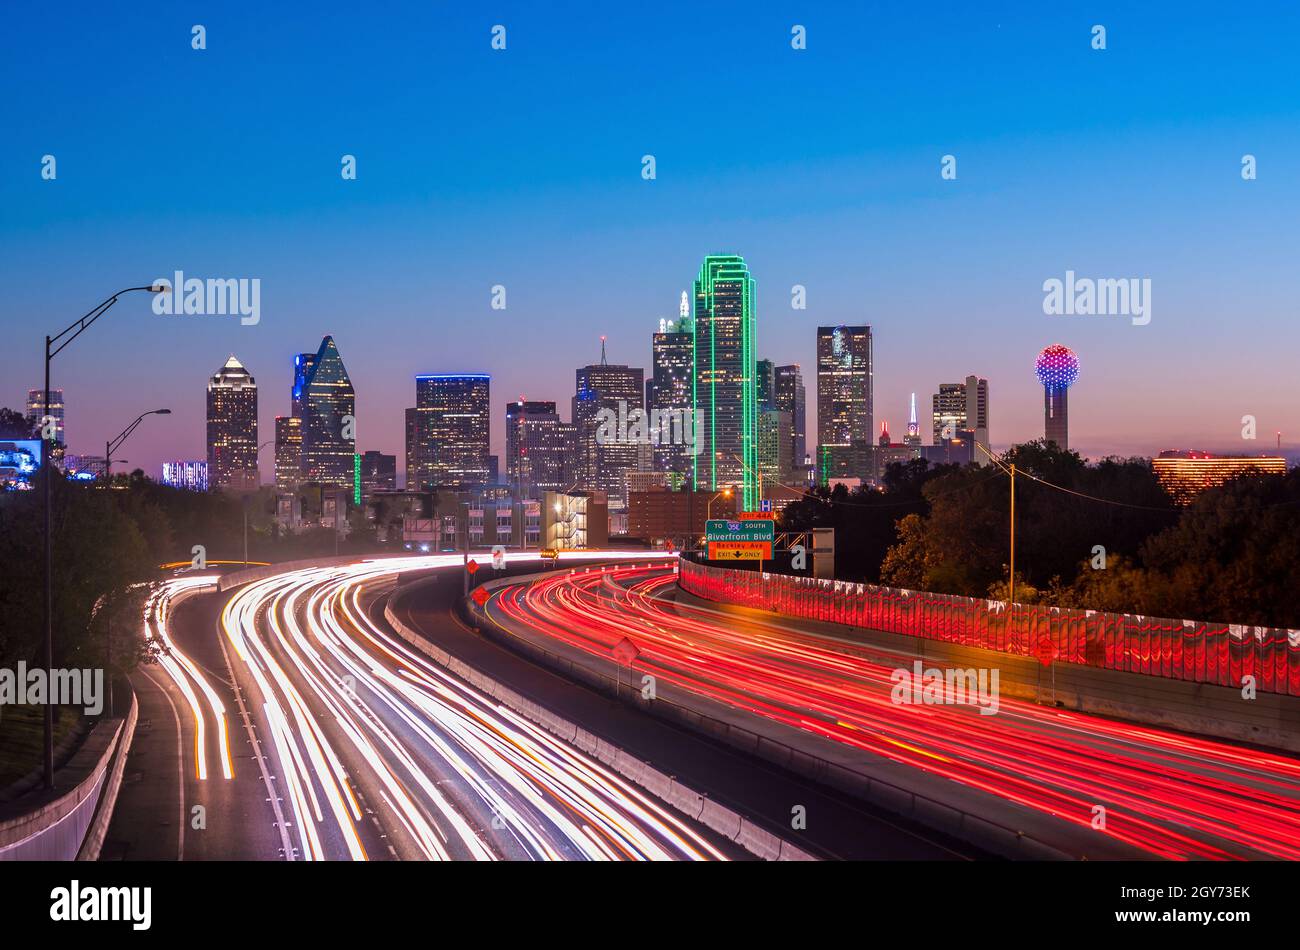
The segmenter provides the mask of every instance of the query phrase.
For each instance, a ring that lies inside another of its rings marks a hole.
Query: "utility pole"
[[[1016,468],[1015,463],[1005,464],[976,441],[975,446],[986,454],[992,463],[996,465],[1010,476],[1010,564],[1008,584],[1008,605],[1014,604],[1015,562],[1015,484]]]
[[[1015,478],[1016,468],[1015,464],[1011,462],[1010,467],[1010,566],[1008,599],[1009,605],[1014,603],[1015,561]]]

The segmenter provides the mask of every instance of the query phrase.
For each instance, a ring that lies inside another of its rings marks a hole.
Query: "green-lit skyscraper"
[[[757,482],[757,414],[754,282],[742,257],[735,255],[711,255],[706,257],[694,285],[694,417],[701,450],[694,460],[696,487],[715,491],[729,485],[742,486],[742,510],[756,510],[758,501]]]

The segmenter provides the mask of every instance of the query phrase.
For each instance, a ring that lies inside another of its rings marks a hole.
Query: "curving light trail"
[[[147,599],[144,612],[144,637],[147,645],[153,646],[156,660],[182,693],[190,709],[194,724],[196,777],[202,782],[208,779],[206,715],[194,687],[203,695],[217,730],[216,751],[223,778],[230,781],[234,774],[230,747],[227,716],[224,704],[198,667],[172,640],[169,633],[168,622],[172,608],[179,600],[198,591],[214,587],[217,579],[213,574],[173,578],[157,586]]]
[[[733,612],[666,602],[659,596],[675,577],[661,568],[620,568],[562,575],[505,588],[487,605],[491,613],[607,659],[615,643],[627,636],[641,651],[633,665],[661,680],[1018,803],[1085,828],[1094,828],[1095,805],[1105,808],[1105,834],[1157,856],[1175,859],[1300,858],[1300,760],[1283,755],[1002,697],[997,715],[982,716],[971,705],[909,705],[891,701],[895,669],[911,667],[912,656],[891,658],[888,651]]]
[[[391,586],[402,572],[461,566],[459,555],[384,559],[284,573],[242,586],[226,604],[220,622],[238,663],[254,680],[268,724],[299,855],[310,860],[340,856],[362,861],[385,842],[366,821],[366,802],[382,802],[389,838],[399,838],[417,856],[432,859],[721,859],[726,856],[667,808],[590,757],[441,669],[371,619],[366,603]]]

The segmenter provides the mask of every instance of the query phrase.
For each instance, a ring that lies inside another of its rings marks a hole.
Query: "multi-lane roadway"
[[[176,782],[177,857],[220,856],[303,859],[468,859],[719,860],[744,855],[735,845],[687,819],[599,763],[427,661],[377,621],[369,607],[391,589],[398,575],[461,568],[457,556],[391,558],[274,574],[219,596],[220,616],[205,629],[203,612],[182,636],[175,601],[214,584],[214,577],[180,577],[163,585],[150,602],[145,619],[146,637],[158,659],[142,673],[150,688],[162,690],[176,722],[180,776]],[[127,786],[109,839],[134,840],[141,818]],[[235,855],[203,844],[215,839],[238,842]],[[230,827],[233,814],[259,830],[248,835]],[[205,812],[201,829],[190,818],[195,803]]]
[[[692,693],[860,750],[864,761],[903,765],[928,782],[951,782],[990,801],[1007,802],[1151,856],[1174,859],[1300,858],[1300,762],[1291,756],[1001,697],[997,714],[985,716],[971,703],[906,704],[897,702],[895,670],[911,668],[913,658],[756,612],[727,609],[678,594],[670,568],[644,565],[562,574],[502,588],[485,606],[490,618],[505,627],[607,660],[625,637],[640,651],[632,663],[638,677],[645,673]]]

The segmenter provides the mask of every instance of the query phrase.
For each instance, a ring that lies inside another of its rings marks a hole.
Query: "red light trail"
[[[970,705],[901,705],[891,702],[892,671],[911,664],[912,656],[887,666],[877,649],[793,628],[790,624],[712,608],[669,603],[656,596],[675,581],[663,568],[621,568],[564,575],[503,589],[487,606],[490,612],[603,658],[626,636],[639,648],[634,668],[708,697],[948,779],[1087,828],[1092,826],[1094,805],[1106,808],[1105,834],[1156,856],[1171,859],[1300,858],[1300,761],[1278,754],[1002,697],[997,715],[982,716]]]

